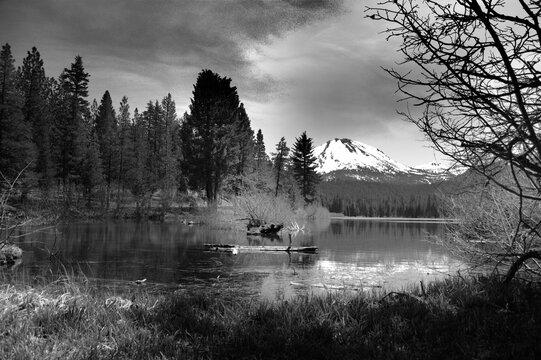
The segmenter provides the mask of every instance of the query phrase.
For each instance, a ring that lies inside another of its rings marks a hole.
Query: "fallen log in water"
[[[272,246],[249,246],[241,245],[219,244],[203,244],[203,250],[210,251],[217,251],[234,253],[235,254],[241,252],[289,252],[312,253],[317,253],[318,247],[313,246],[301,247]]]

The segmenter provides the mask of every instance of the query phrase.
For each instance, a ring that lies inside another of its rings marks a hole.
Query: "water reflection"
[[[265,297],[288,297],[316,289],[346,289],[361,290],[378,286],[397,287],[424,279],[435,279],[454,271],[459,264],[441,248],[423,239],[428,235],[436,235],[441,232],[441,226],[437,224],[352,220],[334,220],[330,222],[313,224],[293,239],[293,246],[319,246],[319,254],[284,253],[242,253],[234,254],[201,251],[201,245],[207,243],[250,245],[284,245],[284,240],[281,236],[263,238],[233,231],[219,231],[201,227],[176,224],[118,222],[70,224],[60,227],[58,232],[35,233],[23,239],[23,265],[11,271],[30,278],[40,274],[51,266],[51,255],[69,269],[80,269],[90,278],[132,282],[137,279],[146,278],[148,283],[158,283],[188,285],[248,273],[262,274],[251,286]]]

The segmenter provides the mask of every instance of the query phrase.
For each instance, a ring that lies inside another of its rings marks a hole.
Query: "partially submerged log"
[[[203,250],[210,251],[228,252],[231,253],[236,254],[240,252],[288,252],[311,253],[313,254],[318,252],[318,247],[312,246],[303,247],[269,246],[247,246],[241,245],[219,244],[203,244]]]

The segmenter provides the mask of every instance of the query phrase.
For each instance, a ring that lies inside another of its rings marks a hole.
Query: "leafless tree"
[[[390,25],[386,32],[388,38],[398,38],[403,40],[399,50],[404,59],[396,68],[384,69],[398,81],[398,91],[404,95],[404,100],[411,101],[422,109],[419,116],[408,112],[403,113],[407,119],[417,125],[432,142],[437,150],[484,177],[516,199],[516,220],[511,243],[523,242],[528,245],[516,253],[517,248],[507,247],[499,258],[514,258],[508,273],[508,281],[526,260],[541,258],[540,219],[530,216],[531,204],[541,200],[541,31],[540,22],[541,2],[532,0],[459,0],[455,1],[427,0],[386,0],[368,8],[368,16],[375,20],[387,21]]]

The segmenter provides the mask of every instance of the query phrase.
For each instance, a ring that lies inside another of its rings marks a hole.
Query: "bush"
[[[293,210],[289,202],[286,198],[280,196],[278,197],[264,193],[255,193],[248,195],[244,195],[236,197],[234,204],[237,213],[242,217],[251,220],[258,220],[270,223],[280,223],[285,224],[293,219],[295,215]]]
[[[445,198],[445,210],[447,216],[456,219],[456,223],[449,224],[443,237],[438,240],[455,254],[459,255],[467,260],[475,267],[492,269],[495,273],[508,271],[521,256],[541,248],[541,238],[539,234],[541,215],[538,202],[519,198],[511,193],[500,188],[488,185],[474,187],[471,192]],[[536,261],[527,262],[522,268],[520,276],[537,277],[541,274],[541,264]]]

